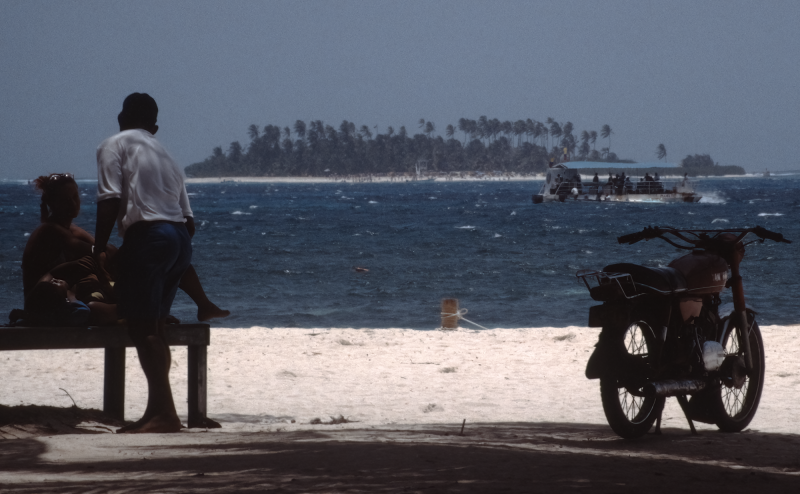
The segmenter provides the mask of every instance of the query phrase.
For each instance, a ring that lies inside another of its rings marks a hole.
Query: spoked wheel
[[[624,345],[625,352],[621,356],[625,377],[601,377],[600,382],[602,403],[609,425],[620,436],[626,438],[635,438],[646,434],[652,426],[663,407],[665,398],[643,393],[648,371],[653,366],[652,355],[655,349],[655,337],[650,326],[644,321],[631,322],[623,334],[618,337],[623,340],[616,343]]]
[[[744,370],[744,355],[740,347],[740,331],[738,327],[734,327],[725,337],[722,343],[725,351],[726,358],[720,371],[723,375],[722,382],[719,387],[719,391],[715,390],[711,399],[711,408],[716,425],[724,432],[738,432],[744,429],[752,420],[756,412],[762,392],[764,380],[765,359],[762,339],[759,328],[752,314],[748,314],[750,347],[752,354],[753,370],[747,375]]]

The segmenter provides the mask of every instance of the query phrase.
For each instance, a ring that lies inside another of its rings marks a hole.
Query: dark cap
[[[154,99],[148,93],[132,93],[126,97],[123,103],[123,108],[118,117],[120,121],[124,121],[135,124],[152,125],[156,123],[158,112],[158,107]]]

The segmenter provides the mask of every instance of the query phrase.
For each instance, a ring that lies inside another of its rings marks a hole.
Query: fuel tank
[[[714,254],[699,250],[673,260],[668,266],[677,269],[685,278],[689,293],[698,295],[720,293],[725,287],[728,277],[728,265],[724,259]]]

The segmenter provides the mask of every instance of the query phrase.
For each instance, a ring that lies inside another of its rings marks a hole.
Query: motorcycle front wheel
[[[719,384],[719,390],[714,390],[711,400],[711,408],[716,425],[724,432],[739,432],[749,425],[755,415],[763,389],[764,380],[765,360],[763,342],[759,328],[753,315],[749,314],[749,335],[753,366],[752,372],[745,377],[743,385],[739,388],[723,384]],[[726,356],[743,356],[740,346],[740,331],[738,327],[734,327],[724,338],[722,343]]]
[[[601,377],[600,382],[601,397],[605,415],[610,426],[622,438],[637,438],[647,433],[663,409],[665,398],[646,394],[643,389],[646,382],[646,376],[607,377]],[[644,321],[636,321],[630,323],[625,331],[617,337],[622,339],[626,354],[622,354],[623,360],[643,368],[653,366],[652,360],[656,346],[655,336],[649,324]]]

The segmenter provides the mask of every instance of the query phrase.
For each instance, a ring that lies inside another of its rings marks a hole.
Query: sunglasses
[[[61,174],[51,174],[48,179],[51,181],[72,180],[74,180],[74,176],[70,173],[65,173]]]

